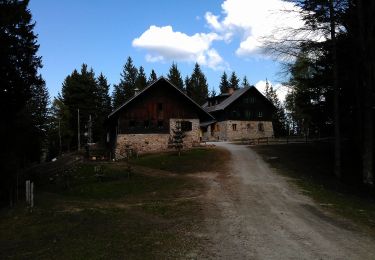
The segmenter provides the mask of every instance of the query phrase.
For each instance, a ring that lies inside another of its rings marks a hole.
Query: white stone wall
[[[117,139],[115,151],[115,159],[122,159],[126,157],[126,146],[128,145],[135,151],[140,154],[143,153],[160,151],[167,150],[170,136],[169,134],[118,134]]]
[[[200,141],[200,123],[199,119],[170,119],[170,134],[172,139],[173,133],[173,129],[176,129],[176,122],[179,121],[188,121],[192,123],[192,130],[187,132],[185,132],[184,145],[184,147],[189,148],[187,147],[192,147],[194,143],[199,143]]]
[[[192,122],[192,131],[185,132],[184,144],[184,148],[192,147],[194,143],[199,143],[200,139],[199,119],[170,119],[170,134],[159,134],[155,133],[149,134],[121,134],[117,135],[115,154],[115,159],[122,159],[126,157],[126,146],[128,146],[132,149],[139,154],[146,153],[164,151],[171,150],[170,143],[172,139],[173,133],[173,129],[175,129],[177,121],[188,121]]]
[[[273,130],[273,126],[271,121],[241,121],[230,120],[226,121],[219,122],[215,123],[219,126],[219,131],[213,128],[211,131],[213,131],[213,136],[211,136],[211,140],[219,140],[230,141],[247,138],[246,139],[266,137],[273,137],[274,133]],[[264,131],[259,131],[258,124],[263,122],[263,127]],[[236,124],[236,130],[233,130],[233,124]]]

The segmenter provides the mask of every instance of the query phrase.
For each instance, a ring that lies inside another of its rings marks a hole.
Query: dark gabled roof
[[[248,87],[244,87],[234,91],[232,95],[231,95],[220,103],[216,105],[212,106],[208,106],[208,102],[207,102],[202,106],[208,113],[221,110],[223,110],[239,98],[245,93],[251,89],[253,89],[257,92],[268,102],[273,106],[273,105],[268,99],[264,97],[264,95],[257,90],[254,86],[250,86]]]
[[[143,95],[153,86],[159,82],[161,81],[165,81],[167,83],[176,90],[183,96],[194,106],[203,114],[206,115],[209,120],[214,120],[214,117],[206,111],[198,104],[168,80],[162,76],[156,80],[151,83],[141,91],[137,94],[135,95],[127,101],[113,111],[108,115],[108,119],[115,115],[116,114],[127,106],[139,97]]]

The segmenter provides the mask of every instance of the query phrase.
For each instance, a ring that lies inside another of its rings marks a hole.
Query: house
[[[200,122],[212,121],[213,117],[183,92],[166,79],[161,77],[149,85],[111,113],[108,117],[107,124],[108,128],[107,141],[112,152],[112,158],[120,159],[126,157],[129,148],[139,153],[162,151],[170,149],[173,131],[178,123],[185,133],[184,143],[184,147],[190,147],[200,142]]]
[[[206,103],[202,107],[208,112],[216,119],[216,122],[201,123],[204,140],[234,140],[267,137],[273,137],[272,115],[275,109],[272,103],[253,86],[249,87],[244,87],[237,90],[229,89],[228,93],[224,93],[217,96],[208,98]]]

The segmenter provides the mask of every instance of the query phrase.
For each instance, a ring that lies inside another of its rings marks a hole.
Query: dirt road
[[[227,143],[214,143],[218,146],[229,150],[232,158],[228,173],[224,176],[218,175],[209,179],[210,188],[207,194],[206,226],[208,230],[207,240],[210,241],[207,251],[203,257],[219,259],[375,259],[375,240],[360,231],[355,225],[326,213],[315,204],[312,200],[298,192],[296,188],[289,184],[284,177],[275,174],[257,154],[245,146],[236,145]]]

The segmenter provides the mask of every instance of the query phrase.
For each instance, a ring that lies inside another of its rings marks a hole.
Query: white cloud
[[[283,102],[285,101],[285,98],[288,93],[289,89],[288,87],[279,83],[273,85],[271,81],[268,81],[270,86],[272,86],[275,91],[276,89],[276,93],[280,101]],[[265,94],[266,85],[266,81],[264,80],[259,80],[255,85],[256,88],[263,94]]]
[[[216,50],[211,47],[213,41],[222,39],[218,34],[213,32],[209,33],[197,33],[191,36],[181,32],[173,31],[172,26],[157,27],[153,25],[138,38],[134,39],[132,43],[133,46],[147,50],[146,60],[150,62],[171,61],[171,60],[178,61],[196,62],[214,69],[218,69],[225,66],[225,62]]]
[[[205,16],[206,21],[210,28],[222,35],[223,38],[227,40],[235,35],[239,35],[241,39],[240,45],[235,53],[240,56],[246,56],[257,53],[264,45],[264,41],[272,37],[275,39],[284,39],[290,31],[285,29],[297,29],[303,27],[304,24],[299,13],[299,8],[292,3],[279,0],[249,1],[250,0],[225,0],[221,6],[222,8],[223,17],[220,21],[220,17],[215,15],[208,11]]]

